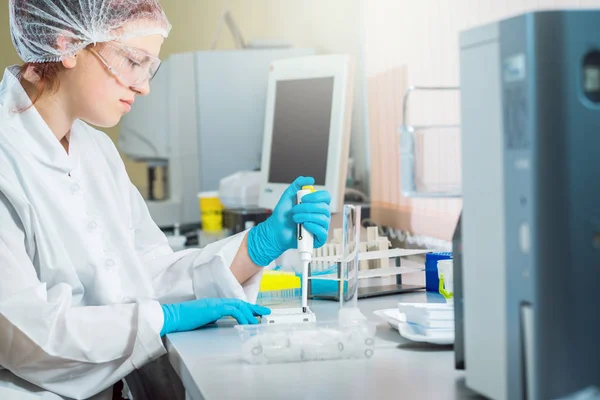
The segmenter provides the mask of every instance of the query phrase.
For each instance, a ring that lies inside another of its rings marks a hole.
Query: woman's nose
[[[147,80],[142,83],[131,88],[139,94],[143,96],[148,95],[150,92],[150,84],[149,80]]]

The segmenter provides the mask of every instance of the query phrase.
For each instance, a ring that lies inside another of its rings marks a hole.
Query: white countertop
[[[233,322],[226,321],[192,332],[167,335],[167,346],[170,360],[185,386],[188,398],[195,400],[206,399],[344,399],[359,398],[382,399],[394,398],[419,399],[457,399],[480,398],[464,386],[464,372],[454,370],[454,355],[451,346],[438,346],[411,342],[401,337],[399,333],[372,313],[376,310],[395,307],[398,302],[441,302],[441,296],[437,294],[414,293],[359,300],[359,307],[367,318],[380,323],[377,328],[375,353],[371,359],[289,363],[285,364],[251,365],[241,361],[242,342]],[[314,301],[309,305],[320,321],[337,319],[338,303],[330,301]]]

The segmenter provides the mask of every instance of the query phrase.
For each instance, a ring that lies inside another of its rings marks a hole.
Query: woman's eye
[[[140,65],[140,63],[135,60],[134,60],[130,58],[128,58],[128,62],[131,67],[136,68],[134,67],[139,67]]]

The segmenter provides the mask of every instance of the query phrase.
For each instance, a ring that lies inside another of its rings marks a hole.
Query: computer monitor
[[[299,176],[310,176],[315,178],[315,190],[328,190],[332,195],[331,212],[340,212],[343,205],[349,151],[351,118],[353,98],[353,69],[351,57],[346,55],[321,55],[286,59],[272,63],[269,74],[261,173],[261,190],[259,200],[259,206],[270,209],[274,208],[285,189]]]

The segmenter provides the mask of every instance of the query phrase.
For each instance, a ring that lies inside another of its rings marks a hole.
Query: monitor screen
[[[334,77],[317,78],[277,81],[276,88],[272,139],[268,182],[288,184],[292,182],[299,176],[310,176],[314,178],[316,185],[325,185],[327,168],[334,83]]]

